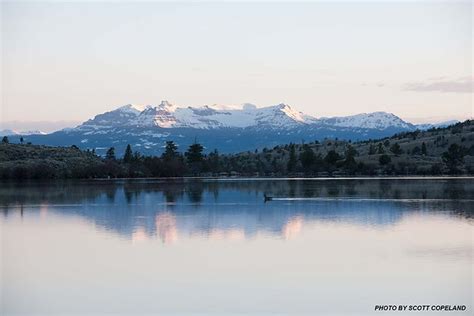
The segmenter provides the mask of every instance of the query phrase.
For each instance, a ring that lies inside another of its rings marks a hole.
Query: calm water
[[[9,184],[0,184],[1,271],[1,314],[181,314],[224,315],[228,314],[337,315],[371,315],[376,304],[462,304],[467,306],[467,312],[446,313],[452,315],[471,315],[473,291],[473,245],[474,179],[393,180],[354,180],[278,180],[100,181]],[[275,200],[264,203],[263,193],[274,196]]]

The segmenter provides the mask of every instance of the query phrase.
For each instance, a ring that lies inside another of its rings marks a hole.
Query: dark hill
[[[265,149],[261,152],[250,152],[238,154],[236,158],[241,161],[241,165],[259,165],[264,172],[274,172],[278,174],[297,173],[309,175],[338,174],[361,174],[365,175],[376,174],[395,174],[399,175],[410,174],[472,174],[474,170],[474,121],[469,120],[444,128],[435,128],[425,131],[406,132],[382,139],[356,142],[344,141],[336,139],[328,139],[302,144],[289,144],[282,146],[276,146],[270,149]],[[290,162],[293,150],[295,158]]]
[[[130,149],[124,159],[115,158],[114,153],[105,158],[97,156],[95,153],[75,147],[54,147],[25,144],[0,143],[0,178],[9,179],[36,178],[88,178],[111,177],[154,177],[185,176],[330,176],[363,175],[474,175],[474,121],[469,120],[444,128],[435,128],[425,131],[406,132],[382,139],[355,142],[333,139],[297,144],[293,143],[235,154],[220,154],[216,151],[205,155],[200,144],[191,145],[186,153],[180,153],[173,142],[168,142],[167,147],[171,150],[161,156],[145,156]]]
[[[14,144],[0,143],[0,178],[13,178],[17,179],[30,178],[83,178],[105,176],[104,169],[104,162],[97,156],[91,152],[83,151],[75,147],[52,147],[39,145],[23,144]]]

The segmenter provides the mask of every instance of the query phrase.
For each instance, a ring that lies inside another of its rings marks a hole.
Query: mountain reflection
[[[180,180],[160,181],[156,180],[59,182],[49,183],[32,182],[17,184],[0,184],[0,206],[5,217],[22,212],[29,214],[39,211],[41,218],[47,218],[50,213],[62,215],[78,215],[102,229],[109,231],[136,242],[157,238],[164,243],[172,243],[182,238],[203,237],[209,239],[220,239],[237,240],[253,238],[260,234],[275,236],[284,239],[290,239],[298,235],[304,226],[313,222],[332,222],[366,226],[383,227],[395,224],[407,213],[422,212],[441,212],[445,214],[471,220],[474,207],[474,185],[471,179],[439,180],[376,179],[370,180],[353,179],[349,180],[238,180],[231,181],[203,180]],[[263,193],[283,199],[264,203]],[[292,197],[296,200],[284,200]]]
[[[178,236],[177,229],[176,216],[168,212],[165,213],[157,214],[155,218],[155,222],[157,234],[162,241],[166,243],[169,243],[177,240]]]

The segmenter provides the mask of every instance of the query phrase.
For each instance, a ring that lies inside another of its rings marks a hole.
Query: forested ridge
[[[5,136],[0,145],[0,178],[5,179],[101,178],[207,176],[309,176],[406,175],[474,175],[474,121],[469,120],[444,128],[435,128],[425,131],[406,132],[382,139],[356,142],[335,139],[287,144],[240,153],[221,155],[216,149],[208,153],[197,140],[183,151],[171,140],[166,142],[162,156],[145,156],[136,151],[129,145],[122,157],[117,157],[114,148],[110,146],[104,158],[97,155],[94,150],[81,150],[77,146],[65,147],[53,147],[20,142],[13,145]]]

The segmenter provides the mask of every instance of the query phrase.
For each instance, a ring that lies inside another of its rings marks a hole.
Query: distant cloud
[[[474,81],[472,77],[462,77],[457,79],[453,79],[449,80],[444,77],[438,77],[437,79],[433,78],[427,82],[421,82],[409,83],[405,84],[404,89],[405,90],[421,92],[426,92],[433,91],[442,92],[465,93],[472,93],[473,91]]]

